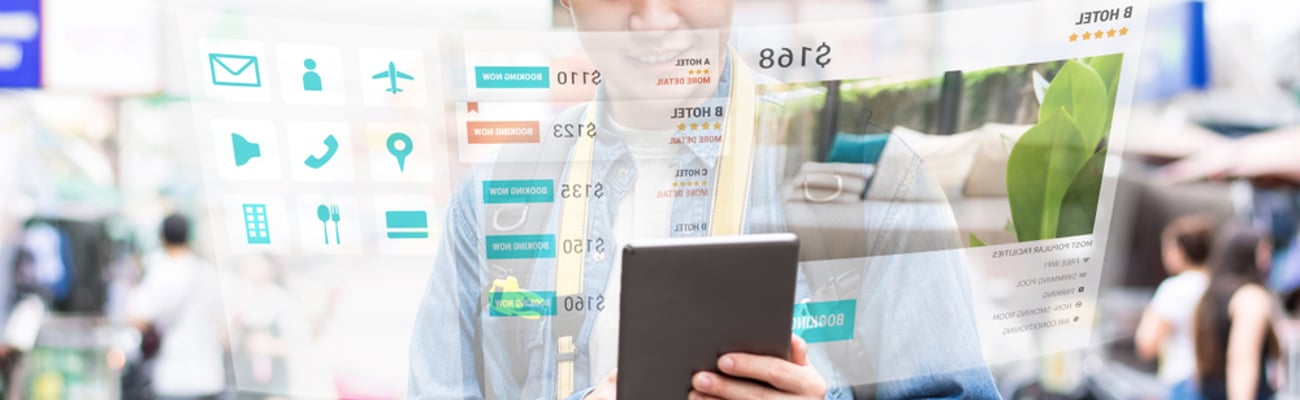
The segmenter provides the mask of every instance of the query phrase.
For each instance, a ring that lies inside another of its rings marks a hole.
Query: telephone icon
[[[318,156],[309,156],[304,162],[304,164],[313,169],[317,169],[321,168],[332,159],[338,148],[338,142],[334,135],[330,135],[323,140],[327,150],[322,154]]]

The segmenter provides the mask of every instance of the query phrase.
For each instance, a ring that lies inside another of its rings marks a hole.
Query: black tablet
[[[691,377],[698,371],[717,371],[717,357],[734,351],[789,359],[793,309],[797,271],[798,239],[792,234],[756,235],[658,240],[631,243],[624,247],[620,317],[617,397],[622,400],[651,399],[684,399],[691,390]]]

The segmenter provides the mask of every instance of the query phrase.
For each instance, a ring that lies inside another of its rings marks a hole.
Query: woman
[[[1217,236],[1210,261],[1211,275],[1210,284],[1196,309],[1194,319],[1194,339],[1197,361],[1197,388],[1201,398],[1241,400],[1272,398],[1273,392],[1266,379],[1265,366],[1268,358],[1276,356],[1278,347],[1269,318],[1274,308],[1274,298],[1262,284],[1261,261],[1267,261],[1270,249],[1265,237],[1243,225],[1233,224],[1223,228]]]
[[[755,74],[728,45],[734,0],[561,0],[574,21],[584,51],[603,75],[594,101],[565,110],[554,126],[591,126],[591,133],[572,140],[542,142],[541,146],[501,148],[462,179],[449,202],[442,241],[420,308],[411,344],[407,398],[509,398],[598,399],[615,397],[619,310],[615,304],[621,292],[619,243],[630,239],[735,235],[785,231],[779,175],[783,148],[770,143],[779,132],[766,119],[781,116],[779,99],[758,95]],[[966,271],[959,262],[932,263],[933,268],[872,268],[860,289],[865,294],[857,300],[856,339],[849,346],[858,353],[841,352],[852,364],[833,365],[824,345],[812,349],[800,339],[792,338],[792,359],[735,354],[718,358],[718,374],[703,371],[692,378],[693,396],[722,399],[783,398],[853,398],[852,390],[869,391],[872,398],[995,398],[998,394],[983,360],[969,303]],[[490,294],[548,292],[551,299],[604,297],[608,309],[567,310],[532,319],[518,315],[519,308],[488,305]],[[544,202],[498,200],[481,188],[502,182],[539,181],[561,193]],[[555,240],[603,241],[604,246],[576,251],[514,254],[488,248],[490,243],[526,245],[521,240],[528,237],[527,247],[556,249]],[[891,232],[924,215],[876,206],[885,224],[878,232]],[[680,64],[710,66],[685,85],[661,85],[656,77],[680,76]],[[893,176],[877,175],[874,186],[892,177],[898,189],[912,189],[925,176],[919,168]],[[683,173],[708,175],[690,195],[671,189]],[[915,243],[912,235],[894,235],[862,245],[890,249],[897,243]],[[894,288],[921,288],[944,296],[893,292]],[[678,110],[696,110],[708,120],[675,117]],[[704,122],[707,133],[684,128]]]
[[[1141,358],[1150,360],[1159,356],[1159,376],[1161,383],[1171,388],[1191,380],[1196,370],[1196,360],[1192,338],[1194,310],[1186,305],[1195,303],[1203,297],[1210,280],[1210,272],[1207,264],[1214,239],[1215,222],[1211,216],[1197,214],[1180,217],[1171,222],[1162,233],[1162,258],[1166,270],[1170,275],[1157,289],[1144,315],[1135,335],[1136,351]]]

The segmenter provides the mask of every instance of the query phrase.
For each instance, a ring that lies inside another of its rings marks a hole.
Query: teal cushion
[[[827,157],[827,162],[874,164],[878,162],[889,136],[889,133],[866,134],[856,134],[841,132],[835,135],[831,148]]]

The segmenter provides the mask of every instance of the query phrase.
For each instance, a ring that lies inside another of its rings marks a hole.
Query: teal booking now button
[[[555,235],[547,234],[539,235],[492,235],[486,237],[486,253],[487,259],[521,259],[554,258],[556,253],[555,248]]]
[[[495,291],[489,293],[489,315],[493,317],[513,317],[536,318],[546,316],[555,316],[557,311],[556,295],[554,291],[540,291],[536,292],[522,290],[518,291]]]
[[[549,88],[549,67],[543,66],[476,66],[475,75],[477,87],[481,89],[542,89]]]
[[[548,203],[554,201],[554,180],[495,180],[483,182],[483,196],[485,204],[534,203]]]
[[[856,304],[856,299],[848,300],[805,303],[799,303],[795,305],[794,310],[792,331],[808,343],[820,343],[849,340],[853,339]]]

